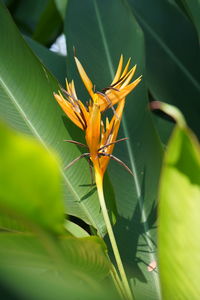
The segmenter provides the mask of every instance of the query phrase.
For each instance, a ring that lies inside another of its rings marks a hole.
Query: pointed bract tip
[[[76,49],[74,45],[73,48],[74,57],[76,57]]]

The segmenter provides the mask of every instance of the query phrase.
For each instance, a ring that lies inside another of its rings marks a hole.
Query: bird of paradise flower
[[[132,82],[130,83],[134,75],[137,66],[132,67],[129,71],[130,59],[129,59],[123,71],[123,56],[121,55],[116,73],[111,84],[100,92],[95,90],[94,86],[77,57],[75,57],[75,62],[81,78],[91,98],[86,106],[78,99],[75,88],[74,81],[68,83],[66,80],[66,90],[62,89],[62,92],[54,93],[54,96],[60,106],[73,123],[85,132],[86,145],[72,140],[67,140],[67,141],[87,148],[88,152],[84,153],[72,161],[66,168],[68,168],[80,159],[84,157],[89,158],[93,165],[94,169],[95,179],[101,208],[104,219],[118,268],[119,273],[121,278],[115,276],[119,290],[124,299],[134,299],[126,276],[109,217],[105,202],[103,190],[103,178],[110,159],[113,159],[123,166],[132,174],[131,170],[119,159],[112,154],[115,144],[125,140],[127,138],[117,139],[118,132],[123,114],[126,96],[138,85],[141,80],[141,76]],[[113,116],[110,122],[107,117],[104,125],[102,118],[102,112],[110,108],[113,110]],[[115,110],[114,105],[118,105]]]
[[[72,140],[67,140],[67,141],[78,145],[88,147],[90,152],[83,154],[70,163],[66,168],[71,166],[81,158],[89,156],[96,171],[98,170],[102,177],[104,174],[110,159],[114,159],[121,164],[132,174],[131,170],[120,160],[114,156],[112,154],[115,144],[125,140],[126,138],[116,140],[123,112],[125,102],[125,98],[138,84],[141,80],[141,76],[131,83],[129,84],[136,70],[136,66],[135,66],[129,70],[130,58],[122,73],[123,60],[123,56],[121,56],[115,76],[110,86],[106,88],[101,92],[98,91],[94,92],[94,86],[77,58],[75,57],[77,67],[83,82],[91,98],[90,102],[86,106],[78,99],[75,88],[74,81],[70,83],[66,82],[66,90],[62,89],[63,92],[67,99],[66,100],[59,90],[59,94],[54,93],[55,98],[63,110],[73,123],[85,132],[85,136],[87,145],[82,144]],[[114,115],[111,121],[109,121],[107,117],[105,126],[101,118],[101,113],[107,109],[112,108],[114,112]],[[116,110],[112,107],[116,104],[118,105]]]

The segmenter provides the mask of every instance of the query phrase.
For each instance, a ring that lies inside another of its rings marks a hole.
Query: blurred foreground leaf
[[[71,275],[80,279],[86,282],[88,280],[92,282],[92,278],[95,280],[99,280],[108,276],[110,269],[110,263],[106,255],[106,248],[104,243],[100,238],[96,237],[77,238],[70,236],[65,236],[59,239],[55,240],[59,251],[53,253],[53,249],[51,249],[51,245],[45,244],[45,240],[42,240],[30,234],[23,234],[1,233],[0,238],[1,243],[0,250],[0,265],[15,268],[19,270],[29,268],[33,271],[39,273],[47,272],[48,273],[54,273],[54,277],[57,272],[65,276],[70,273]]]
[[[23,221],[27,224],[34,227],[36,225],[48,231],[59,234],[63,232],[64,226],[64,205],[61,200],[60,178],[59,167],[56,158],[45,149],[35,140],[13,132],[1,124],[0,127],[0,139],[1,143],[0,152],[0,208],[1,214],[6,214]]]
[[[99,281],[109,275],[110,265],[105,253],[105,247],[99,238],[95,237],[79,239],[72,237],[66,237],[61,240],[57,240],[58,248],[52,249],[50,244],[44,242],[29,234],[20,234],[0,233],[0,268],[1,272],[4,276],[0,275],[1,297],[4,296],[2,292],[8,288],[16,300],[17,295],[21,299],[54,299],[58,296],[58,299],[66,299],[66,297],[72,299],[118,299],[118,297],[113,291],[106,288],[106,286],[102,289],[103,284]]]
[[[171,107],[164,104],[162,109],[171,115],[175,112],[174,115],[178,122],[170,139],[164,159],[162,174],[160,184],[159,201],[159,213],[158,236],[160,271],[161,282],[163,295],[163,299],[173,299],[177,297],[181,299],[199,299],[200,295],[200,287],[199,283],[200,279],[199,271],[200,261],[200,237],[199,233],[200,223],[200,147],[196,138],[190,130],[185,124],[181,115]]]

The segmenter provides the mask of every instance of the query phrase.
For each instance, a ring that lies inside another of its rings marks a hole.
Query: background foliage
[[[200,9],[198,0],[154,0],[150,1],[122,0],[88,0],[84,1],[72,0],[48,0],[42,1],[9,0],[0,2],[0,34],[1,38],[0,55],[0,118],[14,129],[28,136],[33,136],[41,143],[42,147],[35,143],[32,139],[19,135],[1,125],[1,158],[2,162],[1,215],[0,222],[2,230],[2,258],[0,266],[5,275],[0,277],[0,283],[7,294],[6,285],[12,287],[14,293],[26,298],[27,290],[22,283],[26,275],[26,269],[32,262],[33,248],[38,253],[34,261],[34,268],[28,268],[30,286],[35,286],[32,298],[37,299],[50,294],[62,299],[67,292],[75,298],[81,295],[90,300],[91,286],[96,288],[97,299],[117,298],[109,278],[109,289],[104,278],[108,278],[110,263],[106,258],[104,245],[99,238],[85,237],[93,232],[105,239],[109,249],[104,222],[99,207],[95,186],[90,185],[91,180],[87,162],[83,160],[67,171],[63,171],[64,167],[82,151],[74,145],[64,143],[64,139],[84,140],[82,134],[64,115],[52,96],[64,84],[66,76],[75,80],[79,98],[85,102],[88,98],[74,65],[73,48],[99,91],[110,84],[121,54],[127,59],[132,57],[132,64],[137,64],[137,76],[143,75],[142,82],[127,99],[120,136],[130,138],[126,142],[115,147],[115,154],[131,168],[134,174],[133,178],[116,164],[111,162],[105,182],[105,190],[110,214],[113,218],[114,228],[122,257],[132,285],[136,299],[160,299],[160,288],[158,270],[148,271],[148,265],[156,260],[157,245],[156,232],[156,219],[158,183],[163,153],[174,125],[173,121],[161,113],[151,114],[148,103],[153,100],[161,100],[174,105],[181,109],[189,126],[199,138],[200,54],[199,53]],[[60,273],[52,264],[52,258],[60,267],[65,259],[59,252],[67,252],[69,263],[72,258],[68,246],[69,236],[73,238],[72,247],[78,247],[79,238],[85,238],[83,247],[65,277],[64,282],[54,274]],[[50,47],[62,32],[67,40],[67,57],[51,51]],[[23,261],[24,269],[14,265],[11,271],[3,261]],[[79,291],[75,286],[81,275],[86,269],[87,285],[81,284]],[[40,245],[43,239],[49,242],[48,257],[44,253],[44,247]],[[95,271],[99,265],[101,270],[95,275],[93,271],[87,269],[91,262],[93,254],[96,262],[90,267]],[[60,166],[48,151],[53,151],[59,156]],[[18,219],[33,220],[33,224],[19,223]],[[18,199],[29,203],[20,209]],[[17,252],[7,251],[8,247],[17,247]],[[78,270],[79,277],[72,275],[74,269]],[[59,234],[67,235],[61,243]],[[63,216],[67,214],[69,219],[66,225]],[[26,260],[20,255],[23,250],[26,254]],[[104,288],[102,292],[99,282],[100,278]],[[41,274],[48,272],[48,276],[44,278]],[[35,234],[40,237],[39,242],[35,238]],[[16,231],[22,232],[18,238]],[[38,288],[43,280],[43,288]],[[40,265],[41,261],[45,261],[45,265]]]

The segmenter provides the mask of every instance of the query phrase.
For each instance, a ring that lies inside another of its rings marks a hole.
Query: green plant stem
[[[118,274],[114,266],[112,264],[112,268],[110,272],[115,286],[118,291],[119,295],[120,293],[121,299],[127,298],[126,297],[126,295],[124,290],[124,286],[122,284],[121,279],[120,279]]]
[[[134,299],[128,281],[122,262],[118,248],[114,234],[110,220],[107,209],[104,197],[103,188],[103,177],[99,172],[95,170],[95,176],[98,194],[99,199],[102,212],[106,226],[108,234],[111,244],[115,258],[122,283],[124,287],[124,290],[128,300],[132,300]]]

